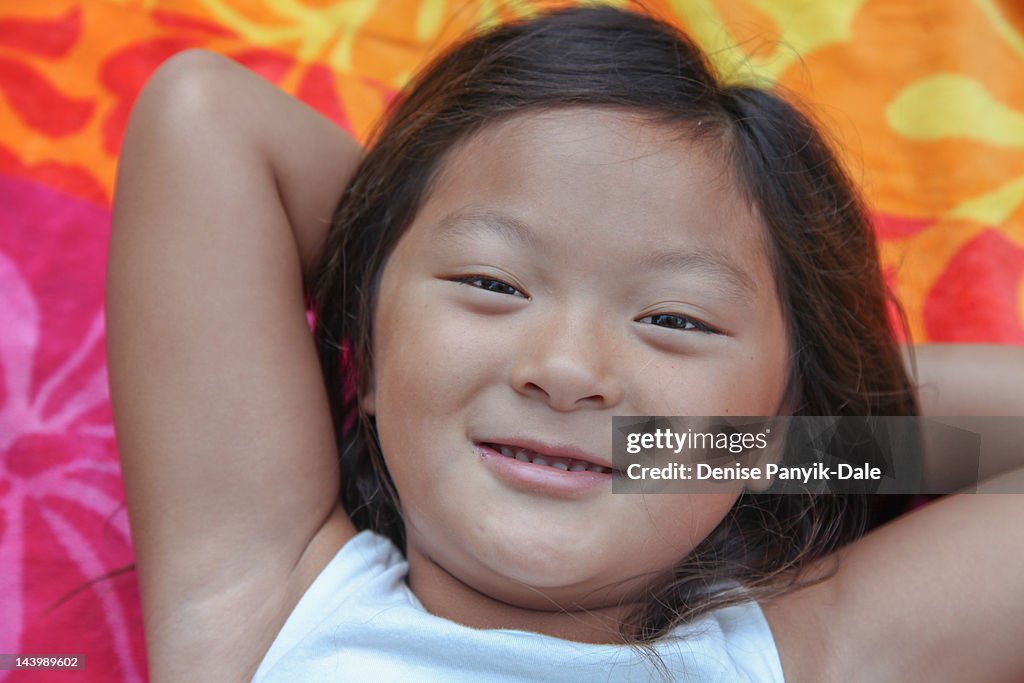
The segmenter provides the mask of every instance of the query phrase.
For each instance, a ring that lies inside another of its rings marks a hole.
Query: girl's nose
[[[558,323],[535,330],[525,331],[522,351],[513,366],[509,377],[513,387],[519,394],[544,400],[555,410],[566,412],[583,408],[602,409],[618,405],[623,400],[624,390],[619,372],[621,366],[613,336],[579,319],[568,321],[563,317]]]

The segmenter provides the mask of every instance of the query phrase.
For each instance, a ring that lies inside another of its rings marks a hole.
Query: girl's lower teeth
[[[563,460],[556,460],[549,462],[544,456],[536,455],[531,458],[527,453],[522,450],[514,451],[506,446],[494,447],[505,457],[513,458],[520,461],[551,467],[564,471],[578,472],[587,471],[598,473],[604,473],[609,471],[607,468],[596,465],[588,465],[582,462],[569,461],[568,463]]]

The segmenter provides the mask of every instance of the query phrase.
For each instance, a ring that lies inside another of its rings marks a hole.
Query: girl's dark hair
[[[388,257],[419,209],[448,153],[483,128],[512,116],[554,108],[605,107],[645,115],[651,122],[669,126],[719,152],[762,221],[792,348],[786,403],[796,415],[915,415],[915,399],[887,312],[888,293],[879,266],[875,240],[860,197],[820,132],[804,114],[771,92],[721,82],[696,44],[672,25],[646,15],[605,7],[577,7],[552,11],[467,38],[429,64],[394,102],[341,198],[309,296],[317,322],[315,333],[339,443],[343,503],[357,527],[377,530],[404,548],[404,530],[396,495],[380,454],[373,419],[359,412],[355,397],[365,391],[370,376],[375,285]],[[867,511],[865,495],[743,495],[716,529],[675,568],[672,580],[654,588],[622,636],[629,642],[646,643],[702,613],[750,598],[767,599],[814,580],[796,571],[863,533]],[[723,579],[740,583],[746,591],[721,591]]]

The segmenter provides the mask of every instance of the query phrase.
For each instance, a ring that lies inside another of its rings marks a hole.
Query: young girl
[[[140,97],[124,143],[111,241],[107,307],[111,386],[154,680],[647,680],[656,675],[685,680],[1021,680],[1023,541],[1020,496],[952,496],[861,538],[865,500],[854,497],[742,494],[612,495],[610,440],[612,415],[911,415],[917,404],[885,313],[885,290],[861,202],[820,135],[806,118],[772,94],[717,82],[699,50],[672,27],[609,7],[557,11],[468,40],[431,64],[404,93],[365,153],[330,124],[250,73],[211,54],[188,52],[164,65]],[[315,347],[304,314],[308,302],[316,315]]]

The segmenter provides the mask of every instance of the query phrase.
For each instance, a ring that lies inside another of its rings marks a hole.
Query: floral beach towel
[[[226,54],[312,105],[360,140],[420,63],[463,32],[553,4],[525,0],[0,0],[0,654],[84,655],[84,667],[76,670],[0,671],[0,681],[146,681],[144,634],[106,380],[104,316],[104,277],[116,159],[131,105],[148,76],[170,55],[195,46]],[[842,145],[846,162],[864,189],[882,245],[886,277],[905,306],[915,340],[1024,343],[1024,6],[1014,0],[838,0],[829,3],[774,0],[655,0],[645,5],[691,32],[729,77],[787,89],[801,98]]]

